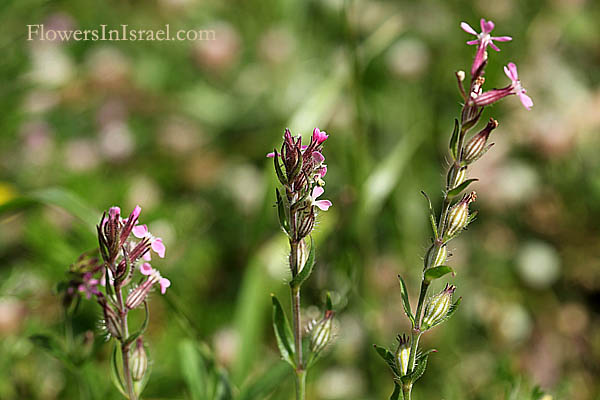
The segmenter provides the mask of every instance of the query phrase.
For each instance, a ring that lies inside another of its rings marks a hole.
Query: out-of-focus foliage
[[[463,19],[475,27],[480,16],[496,21],[496,33],[515,38],[489,57],[487,88],[506,85],[502,66],[513,60],[536,106],[527,113],[513,97],[484,111],[501,122],[491,139],[497,144],[476,167],[479,217],[453,246],[450,264],[458,274],[453,280],[464,303],[453,319],[424,337],[423,346],[438,348],[414,393],[415,399],[543,399],[536,385],[556,399],[591,400],[599,396],[600,320],[597,307],[600,291],[600,160],[597,149],[600,144],[600,3],[590,0],[506,1],[276,1],[158,0],[150,2],[4,0],[0,5],[1,90],[0,147],[0,399],[119,399],[109,377],[110,350],[98,328],[99,306],[83,300],[67,328],[55,287],[79,254],[96,246],[92,224],[104,209],[117,203],[127,210],[139,203],[152,230],[167,244],[167,256],[160,267],[173,283],[166,297],[154,296],[147,338],[154,363],[145,398],[202,398],[211,392],[196,383],[230,381],[233,396],[290,400],[294,382],[279,359],[270,323],[271,292],[286,299],[286,245],[277,223],[272,162],[264,157],[280,139],[285,127],[307,136],[316,125],[330,134],[325,151],[329,170],[326,191],[335,206],[318,220],[316,270],[305,286],[304,304],[323,304],[320,293],[330,289],[337,312],[337,342],[308,377],[309,399],[382,399],[393,391],[390,373],[372,348],[373,343],[392,345],[395,334],[407,329],[396,274],[403,274],[413,305],[428,233],[428,210],[419,190],[427,191],[437,207],[448,140],[459,106],[453,71],[469,68],[474,48],[464,43],[471,38],[458,28]],[[48,28],[96,29],[102,24],[143,29],[215,29],[215,42],[27,42],[27,24],[43,24]],[[318,307],[304,309],[306,317],[319,317]],[[88,331],[96,332],[95,343],[90,343]],[[191,372],[201,375],[194,384]]]

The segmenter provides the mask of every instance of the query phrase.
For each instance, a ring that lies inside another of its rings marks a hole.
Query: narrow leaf
[[[143,322],[140,328],[135,332],[128,337],[125,343],[125,344],[129,344],[134,342],[141,334],[143,334],[147,327],[149,322],[149,308],[147,302],[148,301],[144,301],[145,317]]]
[[[271,367],[262,375],[257,378],[257,380],[249,384],[246,388],[242,388],[241,392],[237,400],[262,400],[268,398],[271,393],[279,386],[281,385],[281,381],[289,375],[289,367],[283,363],[279,363],[276,365]]]
[[[394,382],[394,390],[390,398],[390,400],[398,400],[400,399],[401,389],[400,385],[398,383]]]
[[[448,198],[453,198],[461,194],[461,192],[467,188],[470,184],[478,180],[477,178],[474,178],[466,180],[465,181],[456,187],[451,190],[447,193]]]
[[[284,201],[284,199],[281,195],[278,189],[276,189],[276,195],[278,211],[279,221],[282,228],[289,236],[290,232],[290,225],[288,215],[286,208],[287,196]]]
[[[299,273],[290,281],[290,285],[292,288],[301,286],[304,281],[309,277],[312,272],[314,266],[315,260],[315,247],[313,238],[310,235],[310,250],[309,255],[306,262],[302,267]]]
[[[209,400],[208,391],[210,380],[206,365],[194,342],[189,339],[185,339],[178,345],[179,358],[180,366],[183,377],[192,400]]]
[[[387,349],[381,346],[375,345],[374,346],[375,350],[388,365],[391,369],[396,377],[399,377],[400,375],[396,365],[394,355]]]
[[[288,181],[287,180],[281,168],[280,161],[279,153],[275,150],[274,151],[275,155],[273,156],[275,169],[278,178],[282,185],[286,185]]]
[[[465,226],[466,227],[472,222],[475,220],[477,215],[478,215],[478,210],[474,211],[469,215],[466,223]]]
[[[273,311],[273,326],[278,345],[282,358],[294,368],[295,368],[295,364],[294,357],[295,353],[293,343],[293,337],[291,329],[280,303],[274,295],[272,295]]]
[[[119,347],[117,343],[114,344],[113,350],[111,354],[111,379],[113,383],[124,397],[128,398],[129,397],[126,393],[125,386],[119,370],[117,358],[118,356],[118,347]]]
[[[413,328],[415,324],[415,320],[414,317],[412,313],[407,290],[406,285],[403,279],[399,274],[398,277],[400,282],[402,301],[404,310],[406,314],[410,320],[412,324]]]
[[[413,371],[409,376],[409,378],[412,384],[414,384],[424,373],[426,369],[428,360],[429,354],[425,354],[417,363],[416,367]]]
[[[327,292],[326,297],[326,309],[329,310],[333,310],[333,306],[331,296],[329,292]]]
[[[450,267],[449,266],[441,265],[427,270],[424,275],[424,280],[429,284],[432,280],[437,279],[449,273],[455,274],[454,270]]]
[[[423,191],[421,191],[421,192],[427,201],[428,202],[429,210],[430,221],[433,233],[436,239],[438,237],[437,224],[434,210],[430,199],[428,195]]]
[[[458,148],[459,128],[459,124],[458,119],[455,119],[454,123],[454,127],[449,146],[452,156],[454,160],[457,160],[458,156]]]

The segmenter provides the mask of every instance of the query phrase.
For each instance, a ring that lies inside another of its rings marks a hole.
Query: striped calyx
[[[457,187],[464,182],[466,176],[467,166],[456,169],[457,168],[452,168],[450,173],[449,180],[449,189],[453,189]]]
[[[144,377],[146,373],[148,364],[148,359],[146,351],[145,351],[142,338],[138,338],[136,341],[136,345],[132,352],[130,357],[131,371],[132,377],[134,381],[141,381]]]
[[[332,324],[334,313],[335,312],[331,310],[327,310],[325,313],[324,318],[317,322],[313,324],[310,328],[310,350],[315,354],[317,354],[323,350],[327,345],[330,341],[332,336]]]
[[[410,338],[403,334],[402,336],[398,335],[397,339],[399,343],[395,355],[395,360],[397,368],[400,372],[401,376],[407,375],[408,371],[409,362],[410,354]]]
[[[112,336],[118,340],[122,338],[121,322],[120,318],[113,308],[104,301],[103,306],[104,323],[107,330],[110,334]]]
[[[490,133],[498,126],[498,122],[492,118],[491,118],[485,128],[471,138],[466,144],[464,148],[463,153],[462,160],[468,164],[473,162],[480,158],[487,150],[490,146],[486,146]]]
[[[422,324],[422,329],[426,330],[440,323],[445,318],[449,311],[452,304],[452,296],[457,287],[447,284],[444,290],[431,298],[426,307]]]
[[[468,207],[471,202],[475,201],[477,197],[475,191],[465,195],[462,200],[455,205],[450,211],[448,215],[447,224],[447,229],[446,233],[448,236],[452,236],[464,228],[467,222],[469,213],[469,209]]]
[[[431,252],[430,257],[429,267],[435,267],[439,266],[444,265],[445,261],[446,261],[448,254],[447,246],[445,245],[438,249],[437,253],[433,251]]]

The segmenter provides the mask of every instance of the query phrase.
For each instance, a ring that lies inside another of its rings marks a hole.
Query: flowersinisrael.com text
[[[126,24],[121,24],[118,29],[109,29],[107,25],[103,24],[95,29],[84,29],[66,30],[46,29],[43,24],[35,24],[31,25],[27,25],[27,40],[70,41],[180,41],[185,41],[216,40],[216,34],[214,30],[175,30],[172,32],[169,24],[166,24],[163,29],[132,29]]]

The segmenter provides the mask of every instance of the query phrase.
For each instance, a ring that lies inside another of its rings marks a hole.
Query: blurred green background
[[[414,399],[527,399],[536,384],[555,399],[600,399],[600,345],[600,228],[600,135],[600,2],[591,0],[487,1],[245,0],[63,1],[5,0],[0,3],[0,205],[0,399],[119,399],[108,375],[109,348],[98,329],[99,307],[91,301],[83,304],[73,321],[74,342],[88,331],[97,332],[89,360],[74,366],[44,341],[65,341],[64,320],[55,288],[79,253],[94,247],[93,224],[110,205],[120,205],[127,213],[136,203],[144,207],[141,218],[167,244],[167,257],[155,265],[174,283],[165,297],[154,293],[148,339],[154,363],[145,399],[203,398],[195,374],[203,372],[199,352],[219,365],[239,394],[252,392],[253,384],[265,372],[278,386],[272,394],[261,393],[253,398],[292,399],[292,373],[280,364],[270,323],[270,292],[287,300],[286,244],[275,217],[273,164],[264,155],[280,142],[285,127],[308,138],[315,125],[331,134],[324,151],[329,168],[326,196],[335,206],[318,217],[316,272],[305,286],[303,302],[305,318],[318,317],[324,291],[331,290],[338,311],[335,346],[308,376],[309,399],[383,399],[392,392],[391,374],[372,348],[372,343],[393,346],[395,334],[407,330],[396,275],[403,274],[415,305],[422,256],[429,239],[426,203],[418,191],[426,190],[439,208],[448,139],[460,104],[453,71],[469,68],[475,48],[464,43],[472,38],[458,27],[462,20],[477,28],[480,16],[496,22],[495,34],[514,37],[490,55],[487,89],[508,83],[501,66],[513,60],[536,106],[528,113],[514,96],[485,110],[483,118],[495,117],[501,124],[492,137],[496,145],[475,167],[478,219],[452,246],[455,283],[464,302],[455,317],[423,338],[423,346],[438,348],[414,391]],[[42,24],[57,29],[97,29],[100,24],[146,29],[214,29],[215,41],[143,42],[72,42],[26,41],[27,24]]]

